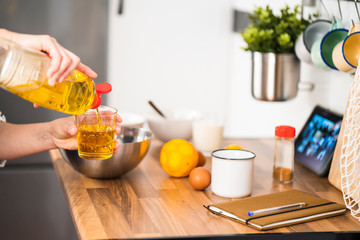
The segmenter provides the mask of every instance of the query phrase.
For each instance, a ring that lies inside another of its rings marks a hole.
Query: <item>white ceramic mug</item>
[[[219,196],[231,198],[239,198],[247,196],[251,194],[253,185],[254,164],[255,154],[252,152],[244,150],[226,149],[220,149],[212,152],[212,169],[211,188],[213,193]]]
[[[311,50],[312,46],[317,40],[322,39],[324,35],[328,32],[331,27],[331,22],[327,20],[318,19],[320,20],[318,20],[314,21],[308,25],[300,35],[296,41],[295,44],[295,52],[297,56],[300,60],[308,63],[312,63],[311,54]]]
[[[304,29],[303,34],[303,42],[308,52],[310,52],[313,44],[319,39],[322,39],[329,30],[331,28],[331,24],[332,24],[329,20],[319,19],[312,22]]]
[[[295,53],[296,55],[300,60],[311,64],[312,63],[310,51],[308,51],[305,45],[303,36],[304,36],[302,32],[297,39],[295,43]]]

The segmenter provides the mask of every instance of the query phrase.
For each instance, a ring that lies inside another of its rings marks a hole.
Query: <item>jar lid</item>
[[[281,126],[277,126],[275,129],[275,136],[278,137],[287,138],[291,138],[295,137],[295,128],[290,126],[282,125]]]
[[[95,109],[99,107],[101,103],[102,99],[101,100],[101,95],[104,94],[108,93],[112,91],[112,85],[109,83],[100,83],[95,86],[95,94],[94,99],[92,104],[91,109]]]

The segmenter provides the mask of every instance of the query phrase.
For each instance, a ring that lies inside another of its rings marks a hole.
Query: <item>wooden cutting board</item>
[[[341,149],[343,141],[344,123],[346,121],[342,121],[342,124],[340,130],[339,135],[334,153],[332,161],[328,178],[329,182],[334,186],[340,190],[341,190],[341,172],[340,165]],[[343,119],[345,119],[346,110]]]
[[[349,94],[347,103],[343,117],[343,119],[338,138],[337,142],[332,161],[329,173],[328,179],[330,183],[338,189],[341,190],[341,168],[340,164],[341,150],[343,142],[343,135],[345,127],[345,120],[347,116],[347,110],[349,106],[350,94],[349,92]],[[354,80],[352,81],[355,81],[355,77]]]

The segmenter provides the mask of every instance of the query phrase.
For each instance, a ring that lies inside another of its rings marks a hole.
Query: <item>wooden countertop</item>
[[[101,239],[163,237],[180,236],[264,233],[227,219],[218,216],[211,213],[202,206],[204,205],[233,200],[214,195],[211,191],[211,186],[203,191],[194,190],[189,183],[188,178],[171,178],[162,170],[159,160],[159,155],[162,143],[153,138],[149,152],[139,166],[121,178],[108,180],[99,180],[88,178],[74,170],[63,160],[59,151],[55,150],[50,151],[54,167],[62,187],[80,239]],[[256,153],[255,166],[255,176],[252,196],[293,189],[301,190],[339,203],[343,203],[342,192],[330,185],[327,178],[320,178],[299,165],[295,165],[294,182],[290,184],[280,184],[272,181],[274,139],[226,139],[224,144],[237,144]],[[265,233],[307,232],[360,231],[360,222],[354,218],[349,213],[344,215],[267,231]],[[211,159],[207,158],[206,168],[211,169]]]

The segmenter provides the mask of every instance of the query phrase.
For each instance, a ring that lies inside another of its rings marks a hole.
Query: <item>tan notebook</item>
[[[292,190],[288,191],[268,194],[259,196],[249,197],[237,200],[231,201],[205,206],[203,206],[213,213],[247,225],[258,230],[266,230],[291,225],[315,220],[343,214],[347,211],[345,205],[329,201],[298,190]],[[301,207],[269,212],[271,213],[256,214],[250,217],[248,213],[252,211],[288,205],[296,203],[305,203],[305,206]]]

